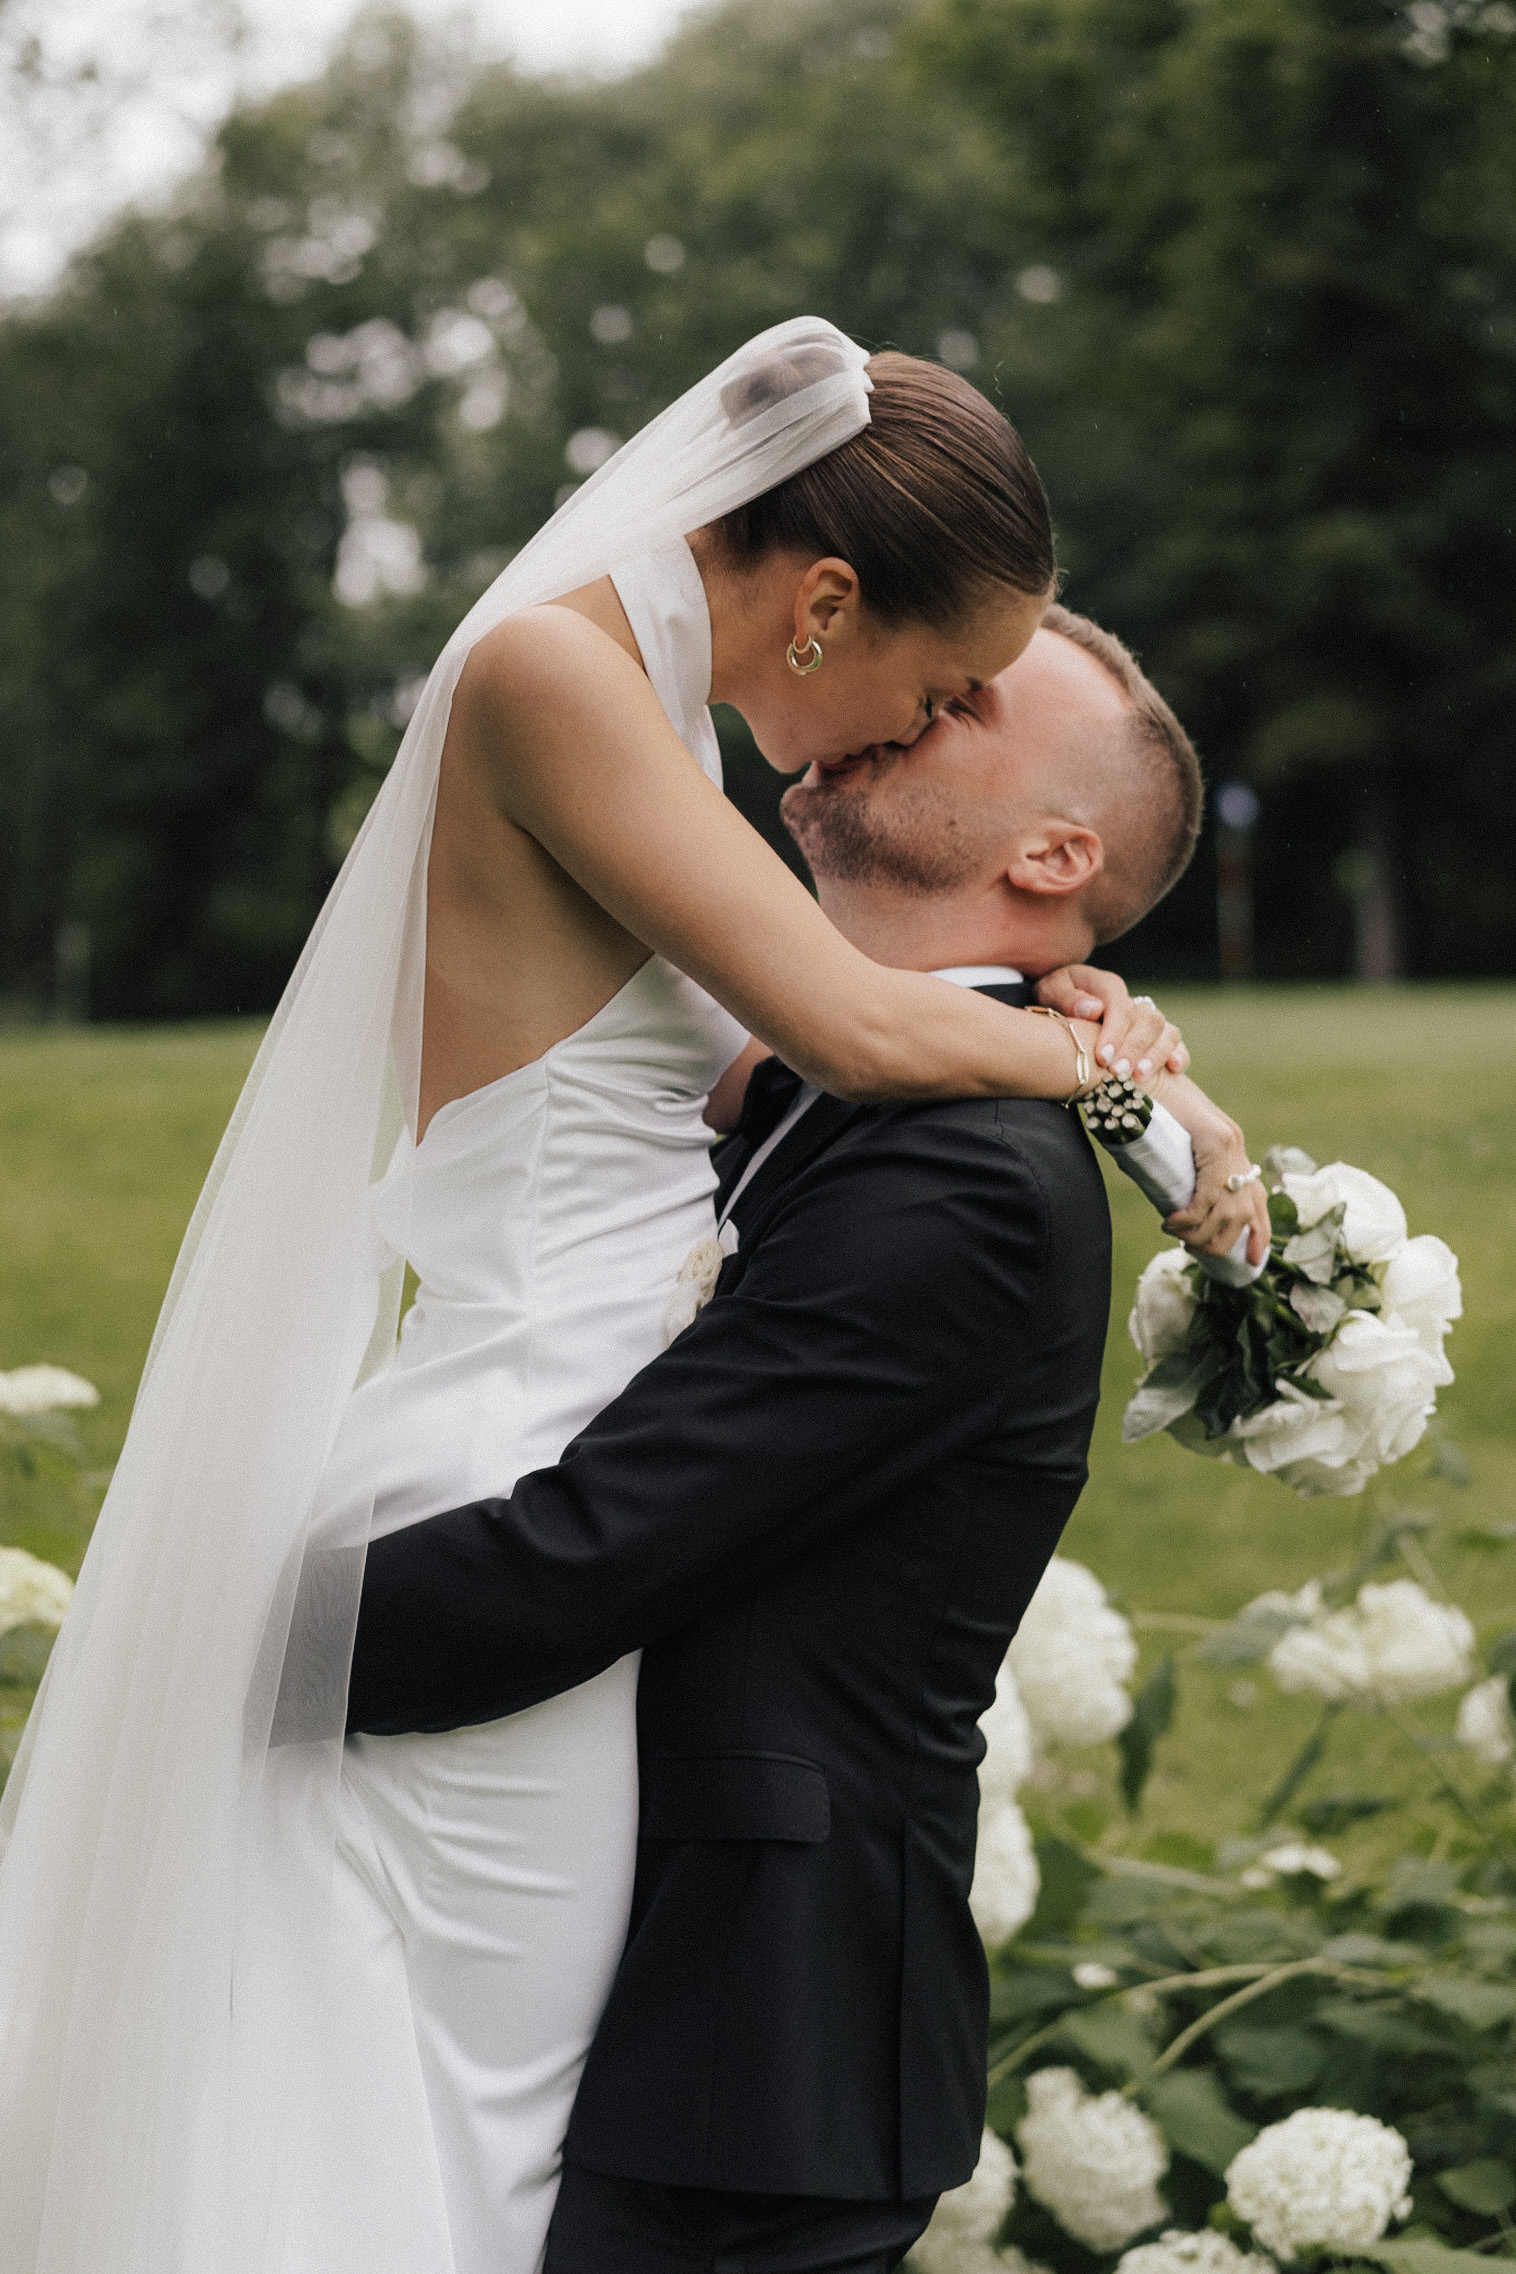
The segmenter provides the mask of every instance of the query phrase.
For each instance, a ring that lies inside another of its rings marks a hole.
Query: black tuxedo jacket
[[[1101,1175],[1075,1116],[1050,1103],[991,1101],[862,1108],[821,1097],[761,1166],[732,1211],[741,1239],[706,1310],[567,1450],[558,1466],[520,1479],[511,1495],[419,1522],[370,1545],[353,1667],[349,1728],[380,1733],[443,1729],[496,1718],[574,1685],[640,1644],[641,1835],[628,1945],[584,2073],[565,2149],[568,2159],[634,2180],[870,2200],[933,2193],[966,2180],[977,2158],[984,2108],[988,1973],[966,1901],[973,1873],[981,1715],[1005,1650],[1083,1484],[1108,1309],[1109,1225]],[[757,1142],[750,1125],[723,1150],[723,1188],[730,1191]]]

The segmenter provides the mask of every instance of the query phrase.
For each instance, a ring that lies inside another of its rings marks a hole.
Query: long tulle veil
[[[393,1344],[398,1286],[370,1231],[370,1186],[415,1102],[419,1061],[425,872],[438,769],[453,691],[470,646],[506,615],[570,590],[737,507],[838,446],[868,424],[865,353],[821,319],[799,318],[760,335],[653,421],[564,503],[475,606],[439,658],[384,786],[322,911],[250,1074],[183,1244],[118,1466],[0,1812],[0,2142],[0,2265],[7,2274],[296,2274],[287,2229],[309,2119],[302,2048],[326,2027],[333,1845],[346,1679],[364,1540],[312,1536],[312,1501],[344,1400],[366,1364]]]

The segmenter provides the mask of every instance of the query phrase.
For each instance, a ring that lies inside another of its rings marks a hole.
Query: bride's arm
[[[465,751],[497,809],[529,834],[626,930],[695,979],[806,1078],[834,1095],[863,1102],[986,1095],[1064,1098],[1076,1086],[1075,1050],[1065,1027],[925,976],[877,965],[842,937],[786,866],[708,780],[672,729],[644,674],[611,640],[571,611],[548,605],[507,620],[481,641],[467,660],[453,704]],[[1093,1058],[1099,1028],[1076,1021],[1078,1038]]]

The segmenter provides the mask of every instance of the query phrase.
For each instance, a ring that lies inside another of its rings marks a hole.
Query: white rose
[[[1263,2257],[1244,2254],[1228,2237],[1208,2228],[1192,2234],[1168,2229],[1157,2242],[1139,2245],[1123,2254],[1115,2274],[1273,2274],[1272,2262]]]
[[[40,1625],[56,1631],[60,1627],[73,1595],[73,1583],[64,1572],[19,1548],[0,1548],[0,1635],[22,1625]]]
[[[980,1807],[974,1875],[969,1900],[974,1922],[987,1949],[998,1949],[1011,1940],[1034,1912],[1041,1881],[1034,1846],[1025,1819],[1014,1800],[992,1800]]]
[[[1377,2120],[1341,2109],[1309,2108],[1266,2128],[1234,2159],[1227,2172],[1228,2203],[1266,2248],[1285,2259],[1320,2250],[1351,2254],[1380,2240],[1391,2221],[1409,2216],[1412,2160],[1402,2135]]]
[[[1359,1461],[1367,1433],[1362,1423],[1349,1418],[1340,1401],[1315,1399],[1284,1378],[1276,1384],[1278,1395],[1274,1403],[1251,1416],[1234,1421],[1231,1434],[1242,1446],[1249,1467],[1265,1475],[1306,1463],[1340,1471]]]
[[[1341,1202],[1347,1203],[1341,1235],[1351,1259],[1358,1264],[1382,1263],[1395,1255],[1407,1240],[1407,1227],[1403,1207],[1392,1190],[1368,1173],[1339,1160],[1310,1174],[1286,1173],[1281,1180],[1284,1190],[1296,1205],[1301,1230],[1308,1229]]]
[[[723,1224],[718,1231],[697,1241],[681,1264],[665,1308],[663,1325],[666,1346],[691,1324],[711,1299],[725,1259],[737,1252],[738,1234],[735,1226]]]
[[[1404,1579],[1361,1588],[1354,1606],[1326,1614],[1283,1635],[1268,1655],[1267,1666],[1280,1688],[1288,1692],[1312,1692],[1327,1699],[1402,1702],[1432,1696],[1463,1686],[1469,1679],[1474,1638],[1470,1622],[1458,1607],[1434,1602],[1415,1581]]]
[[[939,2197],[928,2228],[911,2250],[911,2262],[923,2274],[964,2274],[965,2267],[994,2264],[993,2243],[1014,2200],[1017,2166],[1011,2150],[996,2134],[984,2130],[980,2158],[969,2181]]]
[[[1131,1717],[1132,1705],[1123,1685],[1136,1667],[1137,1649],[1128,1621],[1109,1605],[1103,1587],[1087,1568],[1059,1556],[1049,1563],[1007,1656],[1034,1734],[1041,1745],[1102,1743],[1116,1734]]]
[[[1410,1240],[1387,1264],[1380,1287],[1383,1309],[1417,1333],[1425,1350],[1445,1367],[1442,1341],[1451,1323],[1462,1315],[1463,1303],[1457,1259],[1447,1244],[1435,1235],[1424,1234]],[[1445,1383],[1453,1379],[1450,1367],[1438,1377]]]
[[[1184,1247],[1177,1246],[1158,1252],[1140,1275],[1128,1324],[1132,1341],[1147,1365],[1182,1348],[1196,1307],[1196,1296],[1185,1275],[1190,1259]]]
[[[1497,1675],[1469,1690],[1460,1703],[1456,1724],[1456,1739],[1489,1767],[1498,1768],[1508,1763],[1516,1753],[1516,1725],[1512,1724],[1507,1677]]]
[[[1027,2079],[1028,2111],[1018,2128],[1025,2184],[1074,2239],[1099,2252],[1115,2251],[1164,2218],[1167,2209],[1156,2185],[1168,2167],[1168,2151],[1154,2122],[1117,2091],[1088,2096],[1075,2072],[1064,2067],[1036,2071]]]
[[[1362,1429],[1366,1455],[1384,1463],[1400,1459],[1418,1443],[1435,1406],[1435,1391],[1446,1372],[1445,1363],[1429,1355],[1416,1331],[1394,1319],[1350,1310],[1333,1339],[1310,1363],[1310,1375],[1341,1403],[1349,1425]]]
[[[23,1417],[54,1410],[94,1407],[99,1403],[99,1391],[84,1378],[53,1365],[38,1364],[0,1373],[0,1413]]]
[[[995,1700],[981,1717],[979,1726],[986,1742],[986,1754],[979,1771],[979,1786],[983,1799],[1013,1800],[1030,1773],[1033,1762],[1033,1738],[1031,1726],[1012,1669],[1007,1661],[997,1675]]]

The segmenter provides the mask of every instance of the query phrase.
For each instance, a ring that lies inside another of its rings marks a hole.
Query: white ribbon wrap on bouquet
[[[1164,1216],[1187,1205],[1195,1190],[1196,1167],[1189,1133],[1161,1103],[1154,1102],[1149,1126],[1132,1141],[1106,1147],[1112,1160],[1138,1187]],[[1225,1256],[1195,1256],[1203,1273],[1222,1284],[1238,1288],[1252,1284],[1265,1268],[1248,1261],[1248,1235],[1245,1231]]]
[[[468,614],[434,669],[392,769],[339,875],[266,1036],[192,1220],[163,1310],[126,1443],[0,1814],[0,2141],[0,2266],[6,2274],[451,2274],[452,2252],[376,2219],[297,2259],[292,2238],[331,2080],[333,1877],[346,1679],[368,1527],[313,1537],[312,1505],[343,1406],[362,1367],[392,1349],[400,1273],[372,1236],[369,1194],[416,1102],[420,1051],[426,866],[439,764],[455,685],[472,644],[509,614],[557,597],[719,518],[837,447],[868,425],[866,353],[824,321],[804,317],[765,332],[652,422],[565,503]],[[375,2172],[407,2153],[383,2087],[350,2057],[347,2088],[375,2102],[354,2113]]]

